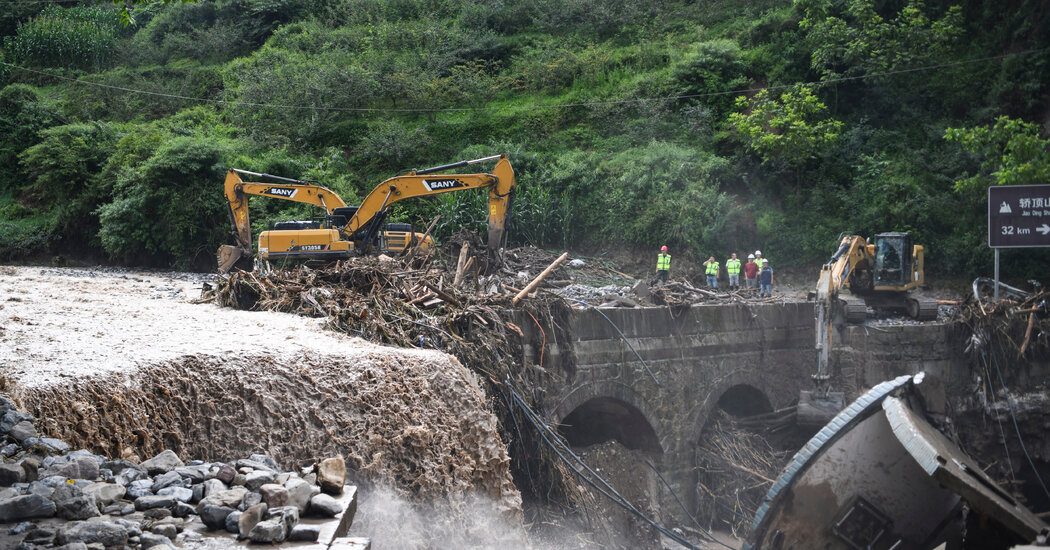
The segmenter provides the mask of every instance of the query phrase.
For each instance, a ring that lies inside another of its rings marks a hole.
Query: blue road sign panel
[[[1032,184],[1034,185],[994,186],[988,188],[988,244],[993,248],[1050,247],[1050,184]]]

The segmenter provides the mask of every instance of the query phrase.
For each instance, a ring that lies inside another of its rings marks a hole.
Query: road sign
[[[1050,247],[1050,184],[1035,184],[1033,185],[993,186],[988,188],[988,244],[993,248]]]

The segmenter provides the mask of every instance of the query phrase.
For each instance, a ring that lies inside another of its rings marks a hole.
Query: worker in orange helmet
[[[657,268],[657,273],[656,282],[661,282],[666,283],[668,279],[670,267],[671,257],[668,252],[668,248],[665,244],[658,255]]]

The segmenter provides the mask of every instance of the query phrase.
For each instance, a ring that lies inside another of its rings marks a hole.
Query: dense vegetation
[[[510,155],[520,182],[511,234],[515,239],[553,247],[626,247],[648,252],[663,244],[698,257],[760,247],[782,265],[826,258],[840,232],[912,231],[927,248],[930,270],[943,274],[987,274],[991,264],[985,236],[985,186],[1050,182],[1050,8],[1037,0],[778,0],[655,1],[594,0],[201,0],[194,3],[136,5],[130,26],[106,3],[15,3],[0,19],[0,164],[0,259],[62,255],[142,264],[207,267],[217,245],[230,239],[220,186],[229,166],[320,181],[352,203],[383,179],[402,171],[504,152]],[[484,197],[478,193],[457,193],[397,206],[397,217],[422,224],[440,213],[439,238],[464,225],[480,230],[485,222]],[[279,218],[311,216],[310,210],[280,201],[254,200],[256,232]],[[1046,251],[1004,253],[1016,273],[1045,271]]]

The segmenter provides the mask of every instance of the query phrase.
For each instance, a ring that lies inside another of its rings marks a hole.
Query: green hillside
[[[129,26],[109,4],[13,2],[0,17],[0,260],[69,258],[208,269],[217,245],[232,241],[220,187],[228,167],[320,181],[353,203],[382,180],[403,171],[500,153],[509,153],[519,181],[511,229],[512,240],[556,247],[618,247],[648,252],[663,244],[698,257],[760,247],[783,266],[828,257],[840,232],[908,231],[927,247],[929,269],[936,274],[989,274],[992,252],[986,247],[985,188],[991,184],[1050,183],[1050,4],[1036,1],[715,0],[711,1],[531,0],[512,2],[469,0],[206,0],[136,7]],[[441,213],[438,238],[464,226],[482,230],[486,213],[481,193],[456,193],[397,205],[397,218],[423,225]],[[279,219],[309,217],[311,210],[279,201],[254,200],[253,221],[257,232]],[[1043,250],[1004,253],[1013,274],[1041,276],[1050,255]]]

